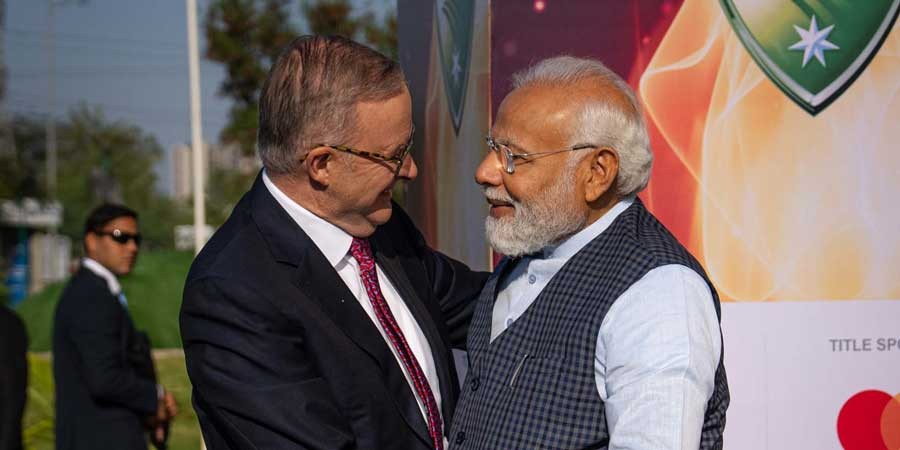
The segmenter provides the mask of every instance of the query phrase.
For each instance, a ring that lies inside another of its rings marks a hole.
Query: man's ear
[[[618,155],[614,150],[607,148],[601,148],[594,157],[592,157],[588,176],[585,182],[585,201],[590,204],[595,202],[609,192],[613,188],[618,173],[619,163],[619,159]]]
[[[98,237],[94,232],[89,232],[84,235],[85,251],[87,257],[92,258],[96,253],[96,249],[98,242],[99,235]]]
[[[331,178],[335,160],[331,151],[328,147],[317,147],[309,151],[305,159],[308,168],[307,171],[309,178],[316,183],[324,186],[328,186]]]

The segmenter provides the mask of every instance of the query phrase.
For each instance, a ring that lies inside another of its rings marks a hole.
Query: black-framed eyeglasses
[[[111,231],[94,231],[94,234],[101,236],[107,236],[111,237],[114,241],[121,245],[125,245],[131,240],[133,240],[137,246],[141,246],[142,236],[140,233],[133,234],[124,232],[118,229],[114,229]]]
[[[387,163],[395,166],[394,171],[395,177],[400,171],[406,158],[410,154],[413,144],[413,139],[415,132],[415,126],[413,125],[407,142],[396,155],[390,157],[379,153],[355,149],[347,146],[323,144],[316,144],[316,147],[327,147],[335,150],[373,159]],[[301,163],[306,158],[306,154],[300,159]]]
[[[497,153],[501,162],[504,166],[505,171],[509,174],[514,174],[517,161],[524,161],[537,156],[542,156],[566,152],[588,149],[595,149],[599,146],[592,144],[582,144],[560,150],[537,152],[516,153],[508,143],[497,142],[491,135],[485,138],[489,149]]]

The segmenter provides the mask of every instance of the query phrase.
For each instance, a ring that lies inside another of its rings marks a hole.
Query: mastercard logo
[[[900,394],[894,396],[878,390],[866,390],[858,393],[849,398],[842,407],[839,413],[837,423],[837,431],[840,442],[845,450],[900,450]]]

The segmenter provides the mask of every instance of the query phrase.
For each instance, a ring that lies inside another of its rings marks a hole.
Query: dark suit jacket
[[[0,450],[22,450],[22,418],[26,399],[27,377],[27,351],[28,341],[25,327],[22,321],[15,313],[4,306],[0,305]]]
[[[348,449],[409,450],[433,448],[427,427],[403,372],[381,335],[332,266],[307,235],[278,204],[259,178],[194,261],[186,284],[181,314],[181,327],[189,375],[193,385],[193,402],[209,449],[335,450]],[[458,396],[458,382],[451,356],[451,345],[463,346],[474,302],[487,276],[429,249],[407,215],[395,205],[392,218],[370,238],[379,266],[391,280],[417,320],[431,348],[439,378],[446,431]]]
[[[147,443],[143,423],[145,417],[157,413],[157,390],[152,368],[149,344],[146,336],[136,330],[128,312],[110,292],[104,279],[83,267],[68,282],[56,310],[53,337],[53,368],[56,387],[56,449],[112,450],[133,449],[147,450]]]

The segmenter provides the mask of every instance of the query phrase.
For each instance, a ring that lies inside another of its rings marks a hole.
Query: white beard
[[[515,212],[512,216],[497,218],[487,215],[485,222],[486,237],[493,249],[507,256],[516,257],[537,252],[547,246],[558,242],[570,236],[586,225],[587,218],[585,214],[578,211],[573,204],[574,185],[571,184],[572,177],[570,173],[559,177],[553,185],[542,191],[533,199],[526,202],[515,202],[507,193],[496,187],[485,187],[484,192],[486,198],[512,204]]]

